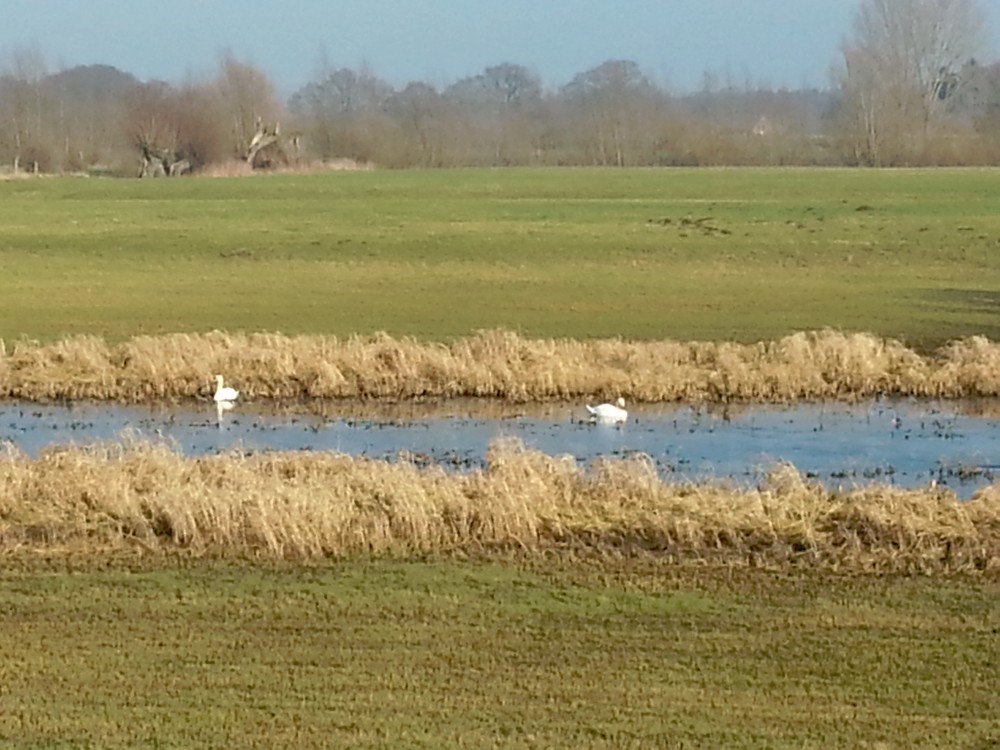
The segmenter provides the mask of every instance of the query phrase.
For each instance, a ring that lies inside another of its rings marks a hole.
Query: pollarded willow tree
[[[942,124],[950,102],[963,87],[963,71],[984,46],[985,16],[977,0],[863,0],[856,13],[850,38],[842,45],[843,65],[839,76],[846,130],[859,161],[874,165],[901,163],[922,158],[929,139]]]
[[[282,107],[275,94],[274,86],[265,73],[251,65],[244,63],[227,53],[223,58],[214,85],[218,98],[217,104],[220,114],[229,122],[232,155],[251,163],[257,152],[254,147],[261,137],[277,136],[277,125],[281,119]]]

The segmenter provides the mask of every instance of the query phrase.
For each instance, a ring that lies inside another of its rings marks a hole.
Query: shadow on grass
[[[939,345],[956,338],[975,335],[985,336],[992,340],[1000,340],[1000,290],[983,290],[952,288],[922,290],[923,294],[936,314],[954,316],[958,319],[943,326],[942,333],[948,332],[944,340],[933,342]],[[981,315],[996,316],[993,321],[985,324],[968,321],[969,316]]]

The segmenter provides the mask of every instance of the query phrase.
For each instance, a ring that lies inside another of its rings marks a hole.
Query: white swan
[[[239,396],[239,392],[231,387],[227,387],[223,385],[223,377],[221,374],[216,376],[217,388],[213,397],[215,402],[231,402],[236,400]]]
[[[619,423],[627,421],[628,413],[625,409],[625,398],[619,397],[614,405],[606,403],[595,406],[585,405],[593,420],[597,421],[613,423]]]

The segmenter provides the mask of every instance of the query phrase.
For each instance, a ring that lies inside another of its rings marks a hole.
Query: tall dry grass
[[[792,467],[778,467],[760,488],[737,489],[714,485],[676,485],[663,482],[648,458],[608,460],[583,470],[570,458],[554,458],[509,441],[492,445],[485,470],[451,475],[440,469],[330,454],[229,455],[186,459],[163,445],[135,441],[88,448],[52,449],[33,459],[12,451],[0,456],[0,551],[76,550],[96,552],[134,546],[153,552],[184,550],[191,554],[297,560],[358,555],[406,555],[516,547],[529,552],[568,548],[615,555],[654,554],[672,559],[783,566],[801,564],[848,570],[945,572],[958,571],[1000,572],[1000,490],[989,489],[970,502],[959,502],[950,492],[870,488],[834,494],[806,481]]]
[[[519,401],[622,396],[640,402],[757,401],[784,402],[801,400],[861,398],[877,394],[951,398],[1000,395],[1000,345],[978,336],[956,341],[927,357],[898,343],[867,334],[830,331],[796,333],[776,341],[751,344],[705,342],[527,339],[509,331],[489,330],[446,344],[383,335],[340,337],[310,335],[206,333],[141,336],[116,345],[88,335],[46,344],[23,341],[0,343],[0,397],[30,399],[104,399],[128,402],[204,397],[210,393],[214,373],[221,373],[248,397],[272,399],[339,398],[485,397]]]

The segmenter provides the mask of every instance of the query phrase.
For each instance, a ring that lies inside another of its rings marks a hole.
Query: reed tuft
[[[853,571],[1000,572],[1000,490],[992,487],[965,503],[946,491],[871,487],[833,493],[805,480],[792,466],[778,466],[758,488],[735,488],[717,484],[681,485],[662,482],[649,458],[608,459],[581,468],[572,457],[550,457],[508,439],[491,445],[486,469],[451,475],[439,468],[322,453],[285,453],[184,458],[168,446],[128,438],[118,444],[51,449],[32,459],[11,449],[0,455],[0,549],[6,552],[72,547],[99,550],[135,546],[152,552],[181,551],[196,555],[295,560],[372,555],[402,555],[516,548],[532,552],[566,548],[616,555],[653,554],[672,560],[772,566],[806,565]]]
[[[46,344],[18,340],[0,349],[0,397],[34,400],[95,399],[134,402],[205,397],[211,393],[211,375],[221,371],[249,398],[288,400],[311,398],[404,399],[422,397],[482,397],[524,402],[619,395],[638,402],[789,402],[798,400],[857,399],[878,394],[950,398],[1000,395],[1000,345],[978,336],[956,341],[930,355],[921,355],[897,342],[866,334],[832,331],[800,332],[775,341],[758,343],[527,339],[507,330],[489,330],[445,344],[379,334],[344,338],[315,335],[286,336],[274,333],[232,334],[221,332],[140,336],[115,345],[89,335]]]

